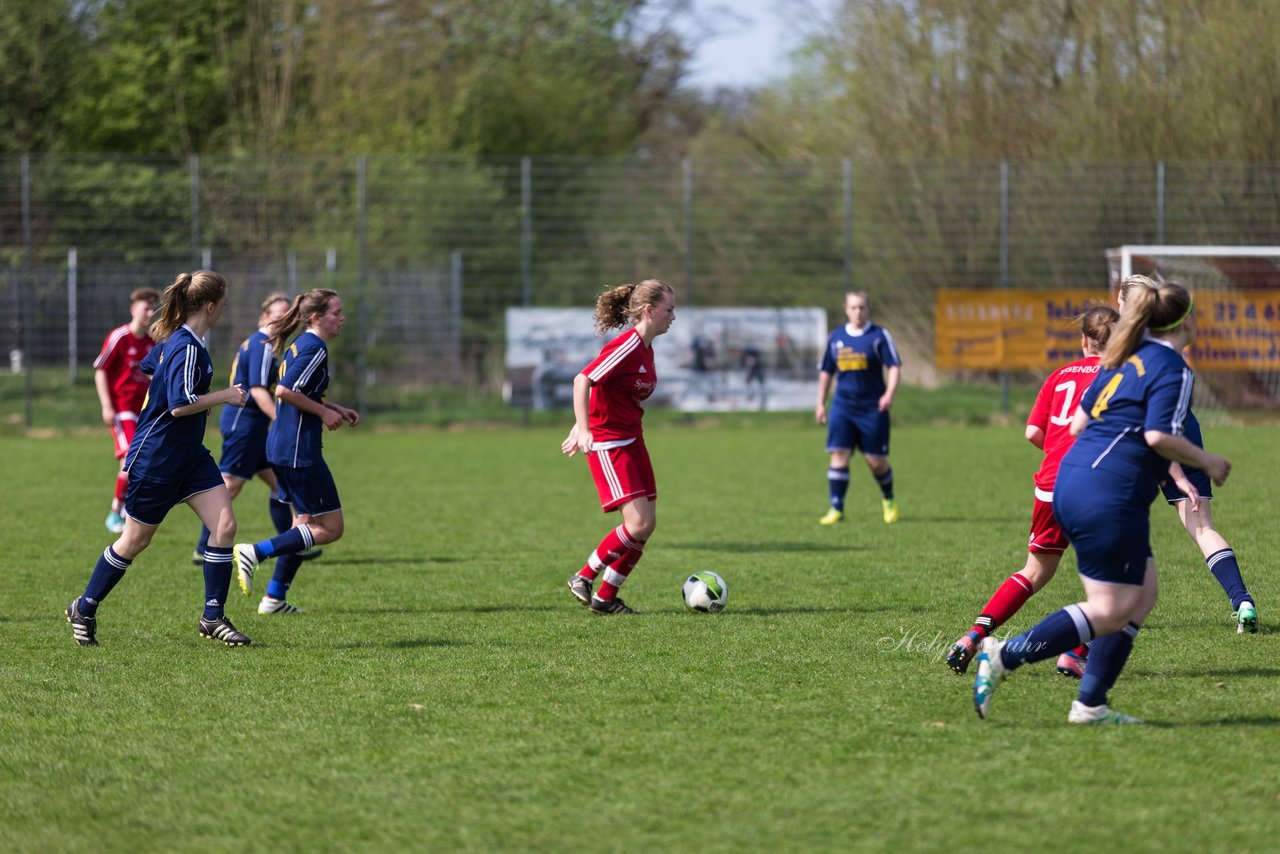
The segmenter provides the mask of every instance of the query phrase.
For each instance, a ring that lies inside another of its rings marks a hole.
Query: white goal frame
[[[1170,245],[1123,245],[1119,247],[1120,259],[1119,277],[1122,283],[1132,272],[1132,259],[1134,255],[1224,257],[1280,257],[1280,246]]]

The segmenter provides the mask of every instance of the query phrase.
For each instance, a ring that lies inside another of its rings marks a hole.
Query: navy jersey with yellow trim
[[[213,364],[203,341],[184,324],[163,343],[156,346],[144,361],[147,368],[153,368],[152,379],[135,434],[126,456],[124,469],[130,476],[162,481],[180,479],[193,460],[208,452],[203,443],[208,411],[175,418],[170,410],[196,402],[199,397],[209,392],[213,375]]]
[[[833,402],[837,404],[865,404],[882,396],[886,389],[884,368],[902,364],[890,332],[872,323],[859,330],[851,330],[846,323],[831,333],[820,367],[821,371],[835,376],[835,392]]]
[[[1149,504],[1158,491],[1159,483],[1167,477],[1168,461],[1149,447],[1144,436],[1145,431],[1157,431],[1172,435],[1184,435],[1194,384],[1194,375],[1181,355],[1171,346],[1159,340],[1147,339],[1141,343],[1133,355],[1116,369],[1102,369],[1081,398],[1080,406],[1090,415],[1090,421],[1063,459],[1062,466],[1081,466],[1115,472],[1135,484],[1135,499]]]
[[[230,385],[243,387],[247,392],[254,387],[265,387],[269,393],[274,391],[278,362],[275,357],[266,332],[260,328],[242,342],[233,361],[230,379]],[[252,395],[247,395],[245,405],[241,407],[224,407],[220,423],[222,434],[229,435],[238,428],[267,423],[269,419],[261,409]]]
[[[307,467],[322,460],[322,445],[323,423],[319,416],[304,412],[278,399],[277,404],[277,417],[268,434],[267,453],[269,463],[295,468]],[[317,403],[323,403],[323,396],[328,386],[330,377],[327,367],[328,350],[324,341],[313,332],[305,331],[293,342],[285,353],[279,364],[279,386],[303,394]]]

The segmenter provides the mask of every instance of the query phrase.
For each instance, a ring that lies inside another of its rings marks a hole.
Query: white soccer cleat
[[[1115,711],[1105,704],[1098,706],[1086,706],[1077,700],[1072,702],[1068,718],[1069,723],[1086,724],[1120,725],[1129,724],[1142,724],[1143,720]]]
[[[254,546],[250,544],[237,544],[233,546],[234,561],[236,566],[238,585],[243,595],[248,596],[252,594],[253,577],[259,562]]]
[[[980,718],[984,719],[988,718],[991,701],[994,693],[1005,677],[1007,672],[1000,655],[1006,641],[989,636],[983,639],[978,656],[978,667],[973,692],[973,698],[975,710]]]
[[[257,609],[258,614],[263,615],[306,613],[305,609],[296,606],[283,599],[277,599],[264,595]]]

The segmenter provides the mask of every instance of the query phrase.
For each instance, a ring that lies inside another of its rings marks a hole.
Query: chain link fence
[[[825,306],[835,324],[843,290],[868,290],[876,319],[893,329],[907,355],[907,381],[931,381],[934,290],[944,287],[1106,287],[1105,248],[1125,244],[1269,244],[1280,236],[1280,164],[1273,163],[748,161],[557,157],[208,157],[180,159],[34,156],[0,158],[0,345],[11,361],[0,375],[0,418],[54,423],[63,415],[21,412],[32,387],[89,381],[89,367],[107,331],[127,319],[127,293],[136,286],[165,287],[179,271],[208,266],[231,276],[233,305],[211,344],[216,361],[229,363],[231,348],[256,325],[258,302],[270,291],[326,286],[342,292],[350,320],[334,352],[344,396],[376,409],[406,392],[438,387],[495,393],[503,381],[503,311],[509,306],[590,305],[602,286],[657,276],[676,286],[683,304],[706,306]]]

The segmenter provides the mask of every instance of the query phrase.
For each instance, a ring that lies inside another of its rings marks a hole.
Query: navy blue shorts
[[[876,401],[871,401],[868,409],[853,411],[843,405],[833,405],[828,412],[828,431],[826,448],[828,452],[840,450],[861,450],[863,454],[885,456],[889,455],[890,427],[889,412],[879,412]]]
[[[1212,498],[1212,482],[1205,472],[1197,468],[1184,465],[1183,469],[1186,476],[1199,493],[1201,498],[1208,499]],[[1161,488],[1166,501],[1171,504],[1187,498],[1170,478],[1163,482]],[[1194,419],[1187,419],[1185,437],[1199,448],[1203,449],[1203,440],[1198,421]]]
[[[130,475],[125,498],[125,510],[128,516],[141,523],[152,526],[160,525],[169,510],[192,496],[224,485],[221,473],[206,448],[202,457],[186,471],[180,479],[173,481],[159,481]]]
[[[1080,574],[1090,579],[1103,583],[1142,586],[1148,560],[1153,554],[1150,544],[1150,493],[1145,497],[1136,494],[1135,485],[1106,471],[1076,466],[1063,466],[1059,469],[1054,489],[1053,513],[1075,550]]]
[[[222,473],[245,480],[250,480],[258,473],[272,468],[266,456],[266,444],[270,421],[257,422],[246,419],[229,435],[224,434],[219,468]]]
[[[322,460],[313,465],[301,468],[295,468],[278,465],[272,465],[278,480],[281,501],[290,504],[298,515],[314,516],[341,510],[341,505],[336,485],[326,463]]]

